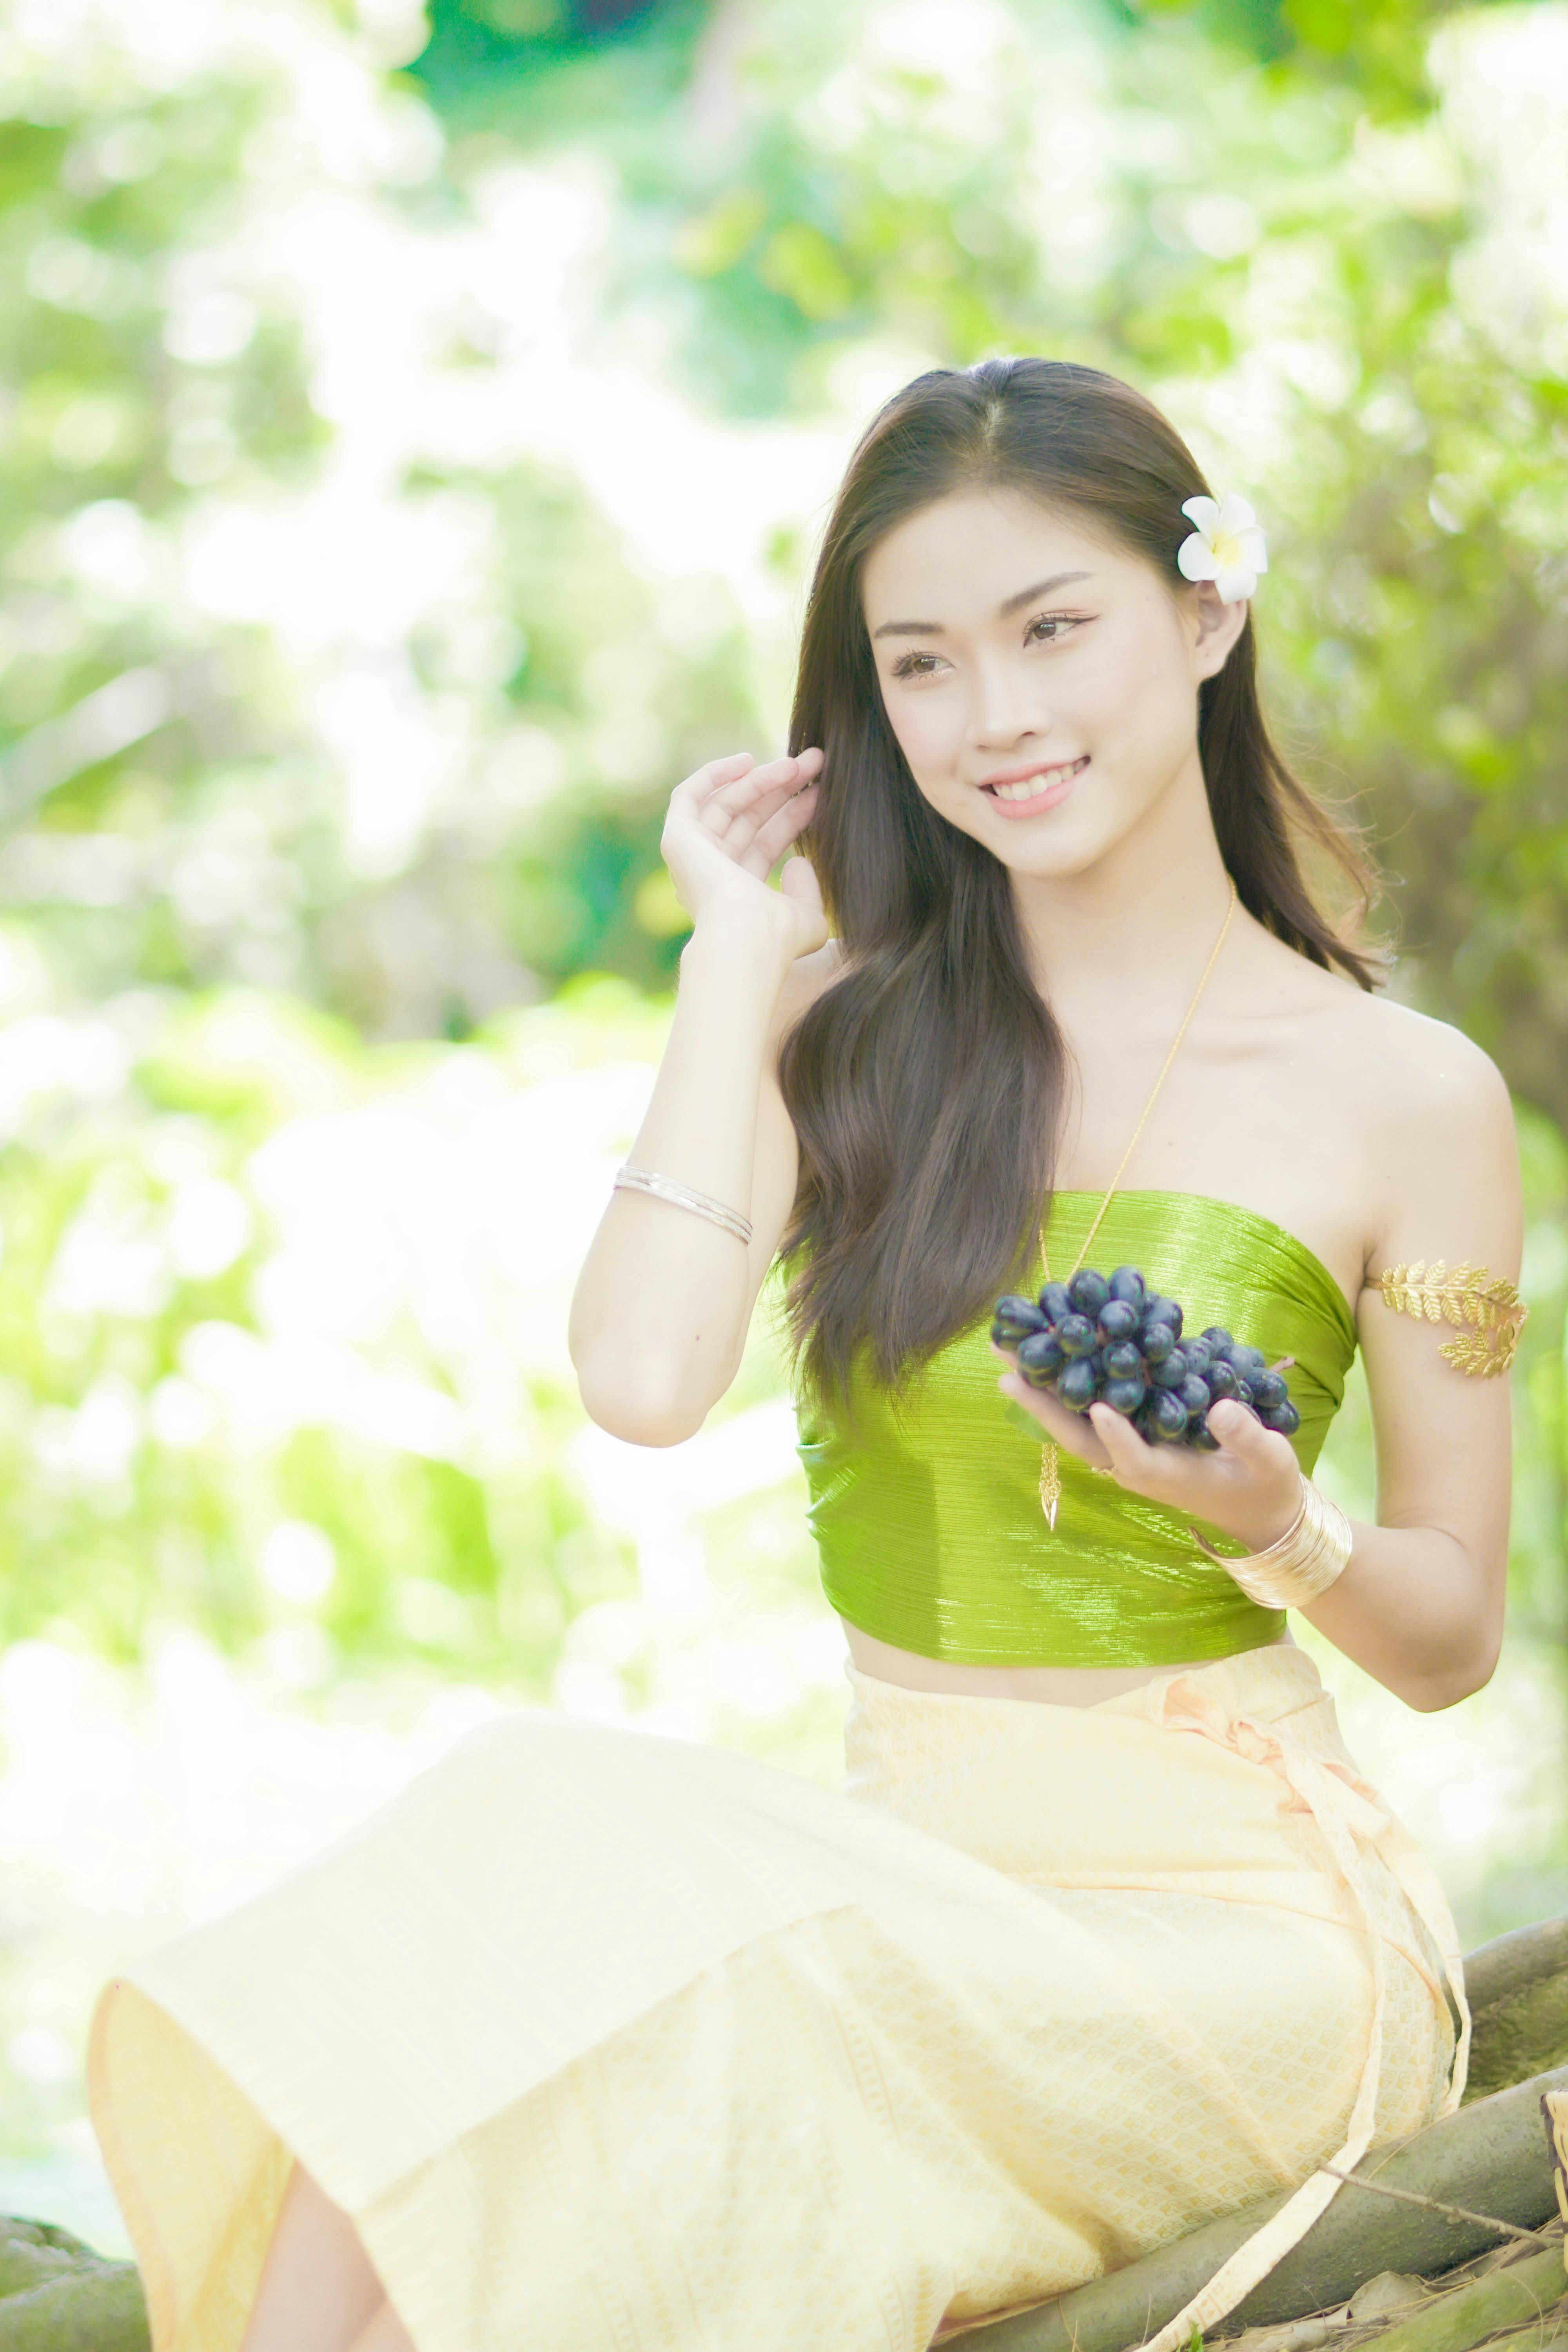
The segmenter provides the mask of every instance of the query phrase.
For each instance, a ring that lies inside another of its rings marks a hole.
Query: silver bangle
[[[615,1176],[613,1189],[629,1189],[642,1192],[709,1218],[749,1245],[752,1234],[752,1223],[710,1196],[661,1174],[624,1162]]]
[[[1303,1477],[1301,1510],[1287,1532],[1264,1550],[1237,1558],[1220,1554],[1194,1527],[1191,1531],[1201,1548],[1227,1570],[1247,1598],[1269,1609],[1301,1608],[1325,1591],[1343,1571],[1352,1552],[1353,1536],[1348,1517],[1309,1479]]]

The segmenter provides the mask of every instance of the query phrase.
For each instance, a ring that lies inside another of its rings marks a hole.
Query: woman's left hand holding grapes
[[[1267,1429],[1244,1404],[1226,1399],[1211,1406],[1206,1423],[1219,1450],[1208,1454],[1183,1444],[1149,1444],[1124,1416],[1101,1402],[1079,1414],[1011,1369],[999,1383],[1001,1391],[1039,1423],[1043,1434],[1095,1468],[1110,1474],[1123,1488],[1214,1527],[1251,1551],[1263,1549],[1287,1533],[1301,1508],[1301,1474],[1289,1439]],[[1011,1368],[1012,1354],[993,1342],[993,1353]]]

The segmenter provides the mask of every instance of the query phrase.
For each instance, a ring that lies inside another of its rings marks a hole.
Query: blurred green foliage
[[[350,1030],[288,1000],[225,993],[166,999],[136,1020],[15,1020],[0,1058],[12,1121],[0,1168],[0,1349],[5,1407],[0,1446],[0,1643],[38,1634],[128,1664],[156,1628],[188,1624],[229,1652],[247,1652],[278,1626],[308,1622],[322,1639],[298,1664],[302,1686],[316,1686],[340,1655],[371,1665],[411,1651],[547,1696],[567,1624],[583,1611],[636,1590],[632,1549],[595,1522],[564,1457],[583,1422],[554,1323],[520,1299],[507,1375],[504,1444],[484,1444],[487,1331],[451,1307],[466,1279],[461,1244],[479,1219],[525,1220],[523,1244],[560,1276],[547,1234],[560,1215],[530,1197],[539,1154],[524,1148],[506,1179],[481,1152],[436,1187],[425,1169],[363,1198],[364,1158],[386,1108],[405,1148],[442,1152],[444,1122],[426,1089],[463,1097],[462,1058],[441,1045],[365,1048]],[[644,1070],[668,1013],[616,982],[577,987],[464,1050],[492,1150],[512,1148],[505,1105],[519,1087],[554,1081],[549,1131],[568,1182],[600,1146],[592,1078],[602,1066]],[[282,1132],[306,1139],[306,1181],[268,1190],[265,1146]],[[422,1224],[423,1276],[411,1275],[390,1230],[399,1216]]]
[[[1521,267],[1495,215],[1497,156],[1467,152],[1422,77],[1425,107],[1382,122],[1386,38],[1420,63],[1427,11],[1358,10],[1353,41],[1306,9],[1271,48],[1260,10],[1227,21],[1203,8],[1159,10],[1092,55],[1051,49],[1063,88],[1030,57],[1026,24],[1046,53],[1064,12],[1020,11],[1018,75],[995,77],[1005,111],[984,142],[940,72],[899,60],[872,83],[853,131],[830,110],[844,68],[843,18],[779,5],[757,10],[720,140],[632,154],[623,167],[631,208],[671,221],[663,261],[647,260],[668,302],[684,302],[688,375],[752,414],[814,399],[845,341],[887,331],[955,365],[996,350],[1040,350],[1111,368],[1168,397],[1210,461],[1226,461],[1225,413],[1265,371],[1276,415],[1267,480],[1248,480],[1273,526],[1274,564],[1260,620],[1276,704],[1327,788],[1353,794],[1393,885],[1384,929],[1395,930],[1424,1003],[1479,1037],[1522,1095],[1568,1121],[1568,353],[1561,300]],[[1038,179],[1058,129],[1077,164],[1042,203]],[[1093,156],[1093,130],[1116,158],[1110,171]]]
[[[1000,350],[1044,350],[1126,373],[1171,409],[1218,481],[1253,495],[1271,531],[1261,626],[1274,700],[1310,773],[1355,805],[1386,866],[1403,992],[1485,1043],[1525,1107],[1533,1210],[1516,1585],[1533,1639],[1564,1637],[1563,1315],[1568,1073],[1568,306],[1546,187],[1561,158],[1530,106],[1563,54],[1552,5],[1458,15],[1397,0],[989,0],[964,9],[793,0],[620,10],[442,0],[414,38],[383,37],[393,12],[227,1],[184,10],[180,59],[137,37],[137,10],[5,35],[0,181],[0,1325],[6,1390],[4,1631],[61,1629],[129,1657],[157,1617],[184,1617],[239,1649],[275,1632],[281,1591],[331,1557],[318,1602],[297,1604],[339,1655],[418,1646],[480,1666],[505,1657],[542,1690],[576,1616],[625,1601],[637,1573],[629,1541],[592,1522],[567,1454],[581,1423],[563,1369],[540,1360],[511,1398],[526,1442],[503,1462],[479,1443],[480,1342],[431,1335],[389,1271],[381,1305],[333,1337],[337,1400],[283,1412],[294,1343],[275,1275],[292,1249],[258,1175],[327,1115],[357,1118],[450,1084],[523,1085],[537,1031],[592,1098],[609,1063],[639,1066],[685,925],[657,853],[668,789],[705,756],[776,735],[787,699],[787,654],[753,616],[800,594],[817,516],[806,499],[758,552],[750,608],[728,574],[659,569],[595,482],[686,465],[664,450],[666,379],[720,432],[854,428],[900,374]],[[547,395],[571,341],[614,385],[572,462]],[[584,1111],[575,1185],[600,1182],[610,1130]],[[764,1350],[726,1413],[773,1393]],[[408,1393],[363,1387],[376,1363],[401,1365]],[[279,1587],[257,1566],[284,1527]],[[694,462],[689,501],[724,500]],[[588,974],[626,984],[608,1013]]]
[[[1218,46],[1234,49],[1263,64],[1342,81],[1353,87],[1361,100],[1384,116],[1419,110],[1430,99],[1425,70],[1427,42],[1439,19],[1452,12],[1457,0],[1372,0],[1369,5],[1352,5],[1352,0],[1110,0],[1132,30],[1163,16],[1184,16]]]
[[[264,531],[355,436],[321,395],[321,355],[277,218],[285,203],[342,205],[331,165],[312,176],[300,117],[310,58],[290,82],[275,59],[216,38],[211,67],[168,89],[105,36],[60,59],[40,53],[0,124],[0,902],[25,908],[63,992],[89,1000],[127,982],[196,988],[229,979],[288,988],[331,1005],[365,1029],[452,1034],[580,969],[609,965],[653,985],[674,969],[668,931],[635,915],[637,888],[653,866],[667,777],[701,757],[713,734],[755,729],[745,660],[731,624],[695,647],[660,646],[655,598],[579,484],[559,467],[521,459],[476,474],[462,459],[410,464],[389,488],[414,535],[480,499],[489,541],[465,608],[412,614],[369,649],[365,666],[430,712],[467,691],[466,803],[389,873],[345,849],[342,781],[323,753],[310,659],[279,642],[309,584],[249,588],[261,543],[228,554],[202,537],[215,517]],[[638,699],[651,705],[639,745],[623,724],[610,777],[596,752],[609,667],[621,642],[637,648]],[[241,574],[207,595],[192,581],[205,551]],[[455,370],[485,364],[456,320],[448,356]],[[338,58],[374,103],[377,77],[351,53]],[[397,939],[410,924],[426,935],[416,974]],[[345,667],[358,651],[351,618],[341,635]],[[380,159],[362,164],[370,195]]]
[[[1564,612],[1568,402],[1562,321],[1547,332],[1539,286],[1485,287],[1488,260],[1510,270],[1494,210],[1497,158],[1471,151],[1445,119],[1426,61],[1441,10],[1401,1],[1350,10],[1327,0],[1205,0],[1104,14],[1033,2],[973,36],[1014,50],[1024,70],[994,73],[983,123],[933,42],[890,40],[847,93],[870,14],[774,2],[749,9],[702,64],[702,137],[681,137],[682,109],[618,113],[600,131],[616,167],[627,233],[620,294],[627,316],[650,299],[678,322],[688,383],[743,416],[812,409],[838,353],[863,337],[888,334],[957,365],[998,348],[1044,350],[1122,371],[1201,415],[1200,386],[1243,379],[1269,344],[1296,343],[1271,394],[1282,409],[1264,497],[1278,549],[1263,624],[1276,698],[1328,787],[1352,793],[1394,883],[1390,909],[1423,1002],[1479,1036],[1524,1097],[1568,1120],[1568,618]],[[1039,182],[1056,131],[1089,166],[1042,194]],[[1116,161],[1094,157],[1086,115]]]
[[[675,103],[690,73],[694,49],[710,16],[710,0],[430,0],[429,37],[411,68],[447,119],[470,131],[486,128],[516,139],[560,140],[616,119],[657,117]]]
[[[840,356],[878,337],[961,363],[990,349],[1043,349],[1121,369],[1167,397],[1213,458],[1226,445],[1224,403],[1265,371],[1275,417],[1262,499],[1277,552],[1263,623],[1277,699],[1331,781],[1353,793],[1390,866],[1412,987],[1484,1041],[1523,1096],[1568,1118],[1568,889],[1563,339],[1529,279],[1491,297],[1497,158],[1466,150],[1425,67],[1435,13],[1401,3],[1356,12],[1205,1],[1131,14],[1026,0],[970,17],[973,55],[875,9],[766,0],[741,14],[646,10],[596,29],[464,14],[453,0],[410,72],[430,74],[458,19],[513,60],[583,49],[595,69],[658,42],[685,85],[508,129],[530,152],[591,148],[611,169],[616,215],[606,332],[658,314],[694,395],[738,417],[814,414]],[[499,650],[463,675],[441,617],[422,616],[376,650],[428,708],[460,694],[475,740],[442,814],[381,875],[345,854],[340,782],[271,614],[192,608],[179,561],[205,507],[276,501],[315,474],[345,432],[313,383],[312,321],[257,230],[303,167],[289,148],[301,94],[233,59],[180,88],[115,89],[111,75],[15,110],[0,139],[0,352],[11,393],[0,459],[4,895],[36,909],[69,986],[241,981],[307,993],[374,1032],[461,1034],[500,1005],[593,967],[655,983],[672,971],[673,916],[657,917],[658,830],[669,782],[710,750],[758,733],[758,680],[739,614],[682,646],[591,499],[553,463],[420,458],[401,484],[410,516],[478,501],[487,514],[481,603]],[[470,205],[497,139],[467,127],[446,163],[394,199],[411,226]],[[449,364],[482,373],[497,358],[475,318],[455,322]],[[1383,104],[1394,52],[1409,65],[1409,104],[1391,121]],[[626,726],[605,773],[605,701],[643,719]],[[497,77],[453,65],[453,90]]]

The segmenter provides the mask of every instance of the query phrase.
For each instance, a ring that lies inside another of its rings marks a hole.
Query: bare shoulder
[[[1513,1109],[1507,1084],[1492,1058],[1459,1028],[1387,996],[1357,990],[1342,1003],[1335,1018],[1342,1108],[1354,1122],[1370,1220],[1369,1244],[1395,1255],[1460,1256],[1479,1247],[1496,1265],[1518,1258],[1519,1167]]]
[[[1312,961],[1260,931],[1251,936],[1242,998],[1242,1034],[1250,1034],[1254,1086],[1276,1105],[1268,1144],[1280,1198],[1290,1201],[1300,1229],[1322,1235],[1319,1255],[1341,1270],[1349,1294],[1353,1268],[1399,1256],[1462,1258],[1478,1250],[1493,1252],[1494,1265],[1510,1254],[1518,1216],[1519,1167],[1512,1107],[1504,1079],[1491,1057],[1459,1028]]]
[[[1258,1016],[1289,1051],[1315,1094],[1323,1088],[1363,1126],[1369,1125],[1386,1137],[1407,1130],[1422,1137],[1451,1121],[1511,1123],[1511,1106],[1503,1076],[1487,1053],[1458,1027],[1417,1010],[1382,991],[1368,992],[1342,972],[1323,969],[1274,939],[1260,934],[1256,940],[1252,1000]]]
[[[1466,1128],[1503,1125],[1512,1133],[1511,1104],[1506,1082],[1491,1057],[1459,1028],[1385,995],[1350,988],[1342,998],[1337,1019],[1344,1069],[1363,1104],[1380,1106],[1377,1124],[1387,1132],[1405,1132],[1422,1142]]]

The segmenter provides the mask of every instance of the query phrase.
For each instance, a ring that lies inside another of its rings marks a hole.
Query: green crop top
[[[854,1396],[861,1425],[855,1443],[797,1396],[797,1433],[825,1591],[835,1610],[870,1636],[923,1655],[973,1664],[1156,1665],[1227,1655],[1279,1638],[1285,1615],[1258,1607],[1190,1538],[1187,1519],[1094,1475],[1063,1449],[1061,1501],[1054,1534],[1045,1524],[1037,1492],[1043,1432],[995,1386],[1004,1367],[988,1347],[988,1312],[939,1351],[898,1413],[888,1391],[858,1372]],[[1301,1242],[1261,1214],[1204,1195],[1152,1191],[1117,1193],[1100,1223],[1089,1261],[1106,1272],[1128,1263],[1183,1306],[1189,1330],[1220,1324],[1274,1360],[1292,1356],[1289,1390],[1302,1416],[1293,1444],[1305,1473],[1314,1465],[1356,1351],[1355,1324],[1338,1283]],[[1101,1196],[1070,1192],[1055,1194],[1047,1232],[1053,1270],[1071,1268]]]

